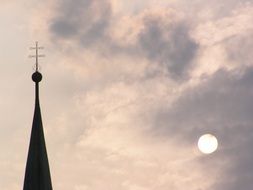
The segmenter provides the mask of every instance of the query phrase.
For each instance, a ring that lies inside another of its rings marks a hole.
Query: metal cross
[[[36,47],[35,45],[35,47],[30,47],[30,50],[34,50],[35,49],[36,50],[36,54],[35,55],[31,55],[28,57],[33,58],[37,59],[36,60],[35,67],[37,72],[39,68],[38,62],[38,58],[41,57],[45,57],[45,55],[41,54],[39,54],[39,49],[44,49],[44,47],[40,47],[38,46],[38,42],[35,42]]]

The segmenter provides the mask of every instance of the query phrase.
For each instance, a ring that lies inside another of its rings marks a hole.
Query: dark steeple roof
[[[42,121],[39,100],[39,83],[42,79],[42,75],[36,69],[36,71],[32,76],[32,78],[35,83],[35,107],[31,134],[30,143],[27,161],[26,166],[26,170],[23,190],[52,190],[52,186],[51,181],[50,172],[45,142]]]

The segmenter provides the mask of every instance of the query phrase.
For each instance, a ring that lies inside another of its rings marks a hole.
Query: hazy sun
[[[198,147],[201,152],[205,154],[209,154],[215,152],[218,147],[218,142],[216,137],[211,134],[206,134],[204,135],[203,135],[199,138],[198,143]]]

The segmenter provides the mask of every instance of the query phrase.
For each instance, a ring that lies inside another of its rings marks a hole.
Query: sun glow
[[[198,143],[198,147],[201,152],[205,154],[210,154],[217,150],[218,146],[218,141],[216,137],[210,134],[206,134],[204,135],[203,135],[199,138]]]

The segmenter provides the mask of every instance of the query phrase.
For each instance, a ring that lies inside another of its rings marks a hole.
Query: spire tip
[[[38,61],[40,57],[45,57],[45,55],[43,55],[39,54],[39,49],[44,49],[44,47],[40,47],[39,48],[38,43],[36,40],[35,45],[35,47],[30,47],[31,50],[35,50],[35,55],[31,55],[28,57],[33,58],[35,58],[35,70],[37,73],[39,69],[39,65]]]

